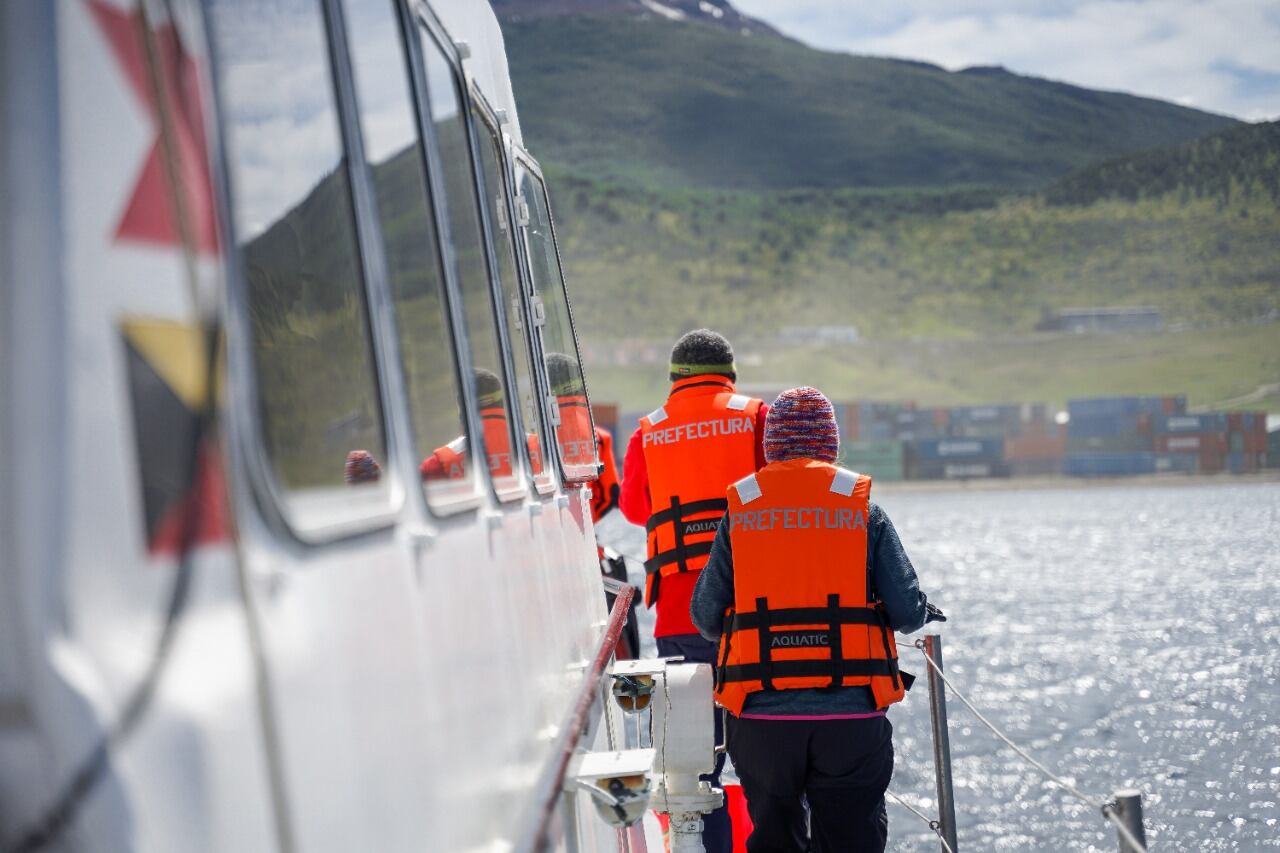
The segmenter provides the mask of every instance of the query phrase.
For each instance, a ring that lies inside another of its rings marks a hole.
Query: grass
[[[816,385],[835,400],[876,399],[913,399],[924,405],[952,405],[994,402],[1048,402],[1062,404],[1071,397],[1149,393],[1187,393],[1190,406],[1206,406],[1251,392],[1261,385],[1280,382],[1280,322],[1142,336],[1090,336],[1040,335],[992,340],[889,340],[853,345],[762,351],[741,340],[737,342],[741,383],[750,388]],[[641,367],[588,367],[593,399],[618,403],[626,410],[650,409],[664,398],[668,385],[662,366]],[[1280,413],[1280,397],[1274,395],[1244,407]]]

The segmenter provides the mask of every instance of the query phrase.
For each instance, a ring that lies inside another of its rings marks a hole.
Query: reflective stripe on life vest
[[[676,381],[666,402],[639,422],[653,512],[646,524],[648,557],[645,566],[649,579],[645,596],[650,607],[657,600],[660,578],[679,572],[698,572],[706,563],[717,531],[728,505],[724,497],[726,486],[755,469],[756,417],[762,402],[739,394],[727,378],[718,376],[696,376]]]
[[[879,709],[900,700],[905,692],[897,663],[896,642],[881,608],[872,595],[867,570],[867,524],[871,479],[817,460],[799,459],[774,463],[734,484],[727,492],[734,579],[734,606],[726,615],[716,671],[716,701],[738,715],[749,694],[763,690],[868,686]]]

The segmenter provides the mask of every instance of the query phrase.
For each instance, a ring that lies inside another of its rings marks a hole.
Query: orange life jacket
[[[563,463],[567,466],[596,465],[596,438],[592,425],[589,400],[585,395],[567,395],[556,397],[560,415],[560,423],[557,433]]]
[[[481,420],[490,473],[495,478],[511,476],[513,470],[512,465],[508,424],[505,409],[501,407],[480,409]],[[465,435],[436,450],[432,454],[440,464],[442,472],[439,476],[445,479],[459,479],[465,477],[468,444]],[[536,473],[542,468],[535,441],[530,441],[530,451]]]
[[[904,687],[898,668],[895,636],[873,594],[867,570],[867,527],[871,478],[817,460],[797,459],[772,463],[732,485],[727,491],[734,580],[734,605],[726,615],[716,671],[716,701],[734,714],[740,714],[747,695],[760,690],[869,686],[878,709],[903,699]]]
[[[724,496],[727,485],[755,470],[756,420],[762,401],[738,394],[728,378],[703,375],[676,381],[665,405],[639,420],[652,509],[652,513],[646,524],[648,546],[646,602],[650,607],[657,601],[661,578],[680,572],[698,572],[706,564],[714,538],[727,506]]]
[[[612,446],[612,436],[608,431],[597,427],[595,431],[601,465],[599,477],[590,484],[593,522],[599,522],[603,516],[617,505],[620,489],[620,482]]]

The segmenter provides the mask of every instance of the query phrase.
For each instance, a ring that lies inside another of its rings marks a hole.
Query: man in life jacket
[[[770,408],[764,430],[765,467],[739,480],[727,490],[728,511],[692,597],[691,617],[704,637],[719,642],[716,676],[716,701],[729,711],[727,746],[742,784],[754,830],[745,844],[748,852],[884,851],[888,837],[884,797],[893,769],[892,731],[885,710],[903,697],[912,677],[898,670],[895,632],[911,632],[944,615],[927,602],[890,519],[870,498],[871,478],[835,466],[840,439],[832,405],[817,389],[803,387],[782,393]]]
[[[589,483],[593,523],[597,524],[618,505],[620,483],[611,434],[600,426],[592,427],[589,403],[577,361],[564,354],[552,352],[546,356],[549,381],[559,409],[560,419],[559,432],[561,451],[567,464],[578,464],[592,459],[592,455],[598,452],[599,476]],[[624,627],[616,653],[617,659],[631,659],[639,656],[639,634],[633,598],[627,623]],[[625,558],[598,543],[598,555],[602,574],[625,584],[628,580]],[[583,434],[594,435],[594,448],[582,441]],[[606,591],[606,604],[611,609],[616,595]]]
[[[733,351],[727,339],[716,333],[702,328],[683,335],[671,352],[670,377],[673,384],[666,402],[641,421],[626,450],[620,506],[626,519],[647,529],[646,604],[656,608],[655,639],[660,656],[682,656],[689,662],[714,663],[715,645],[700,636],[689,617],[690,598],[699,573],[705,565],[726,508],[725,488],[764,465],[761,437],[768,407],[761,401],[737,393]],[[723,808],[704,819],[703,843],[709,853],[731,853],[732,839],[728,812]],[[717,759],[716,772],[706,777],[717,784],[724,756]],[[720,714],[716,714],[716,741],[721,743]]]
[[[496,374],[483,368],[474,368],[473,374],[490,475],[495,478],[510,477],[514,471],[510,444],[509,423],[506,412],[502,382]],[[469,450],[466,436],[460,436],[427,456],[419,466],[423,480],[461,479],[465,477]],[[534,473],[540,472],[542,464],[540,448],[534,435],[527,441]]]

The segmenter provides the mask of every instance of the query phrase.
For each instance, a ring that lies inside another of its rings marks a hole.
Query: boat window
[[[397,12],[391,0],[343,0],[365,153],[370,169],[396,323],[399,351],[408,395],[414,450],[428,502],[438,510],[473,494],[475,481],[471,474],[456,362],[448,325],[448,312],[437,232],[428,194],[424,163]]]
[[[525,429],[529,431],[530,452],[528,459],[531,474],[542,483],[549,483],[549,471],[543,463],[540,449],[546,446],[537,403],[539,385],[534,375],[530,354],[532,348],[516,264],[516,253],[509,204],[508,178],[505,169],[501,134],[490,122],[483,110],[473,107],[473,116],[478,138],[478,154],[484,180],[483,191],[492,232],[499,280],[507,327],[511,338],[515,374],[517,405]]]
[[[528,208],[528,225],[525,229],[531,276],[545,309],[545,323],[541,330],[548,380],[559,409],[559,424],[555,429],[564,478],[570,482],[582,482],[597,477],[598,459],[593,423],[566,291],[555,241],[547,196],[541,178],[530,170],[520,166],[518,177],[521,195]]]
[[[437,192],[443,191],[448,225],[462,301],[466,338],[472,363],[472,380],[480,412],[483,442],[490,476],[497,492],[509,491],[520,486],[518,471],[520,451],[512,452],[514,435],[510,403],[498,334],[493,292],[488,273],[469,138],[461,94],[454,68],[430,32],[419,28],[432,124],[443,174]]]
[[[390,489],[379,468],[386,463],[386,442],[349,187],[330,70],[328,44],[319,5],[280,0],[211,0],[209,7],[226,138],[233,226],[244,267],[244,303],[253,362],[260,436],[273,488],[288,523],[300,534],[343,526],[390,510]]]

